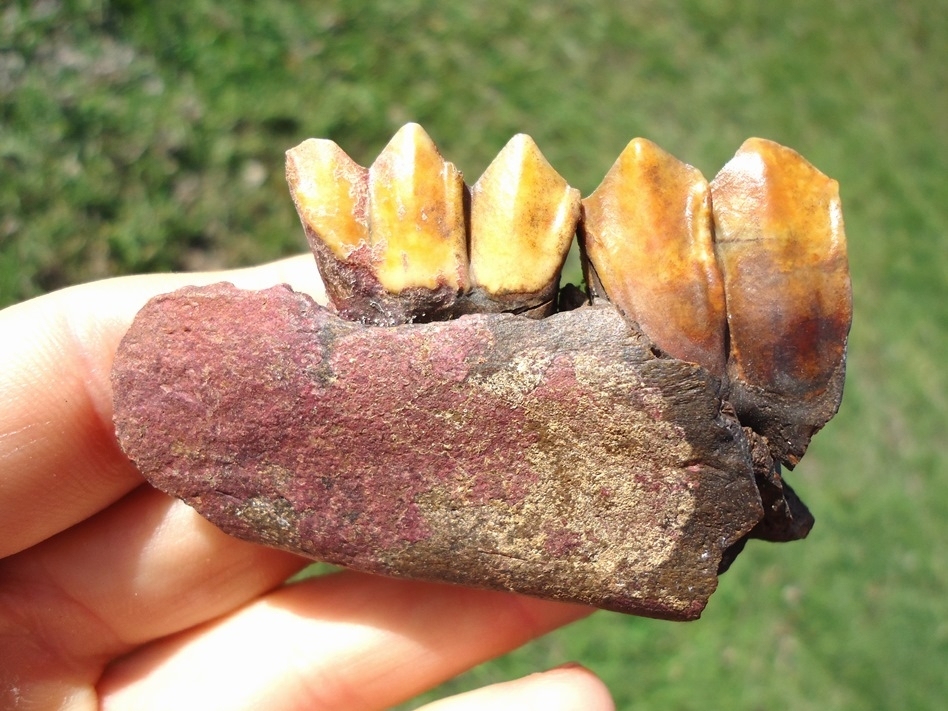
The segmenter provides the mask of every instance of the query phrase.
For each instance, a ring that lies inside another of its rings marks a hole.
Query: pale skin
[[[83,285],[25,302],[0,313],[0,707],[31,709],[346,709],[384,709],[410,698],[471,667],[590,613],[588,608],[483,591],[342,572],[289,585],[282,582],[308,563],[304,559],[229,538],[182,504],[149,487],[113,438],[109,373],[117,344],[147,298],[186,285],[226,280],[251,289],[285,282],[321,301],[325,298],[311,256],[233,272],[128,277]],[[603,683],[588,670],[574,664],[487,687],[427,705],[426,710],[523,709],[606,711],[615,707]]]

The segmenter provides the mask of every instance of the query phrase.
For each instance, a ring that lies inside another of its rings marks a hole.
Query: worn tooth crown
[[[310,242],[318,239],[339,259],[347,259],[357,248],[369,245],[367,178],[368,171],[356,163],[334,142],[324,139],[309,139],[287,152],[286,172],[290,190]]]
[[[372,246],[378,257],[377,276],[384,288],[394,295],[412,286],[433,289],[446,285],[456,290],[464,290],[467,285],[466,233],[463,208],[464,185],[462,177],[454,165],[444,160],[431,138],[418,124],[409,123],[399,130],[369,169],[369,219]]]
[[[723,283],[714,255],[709,185],[698,169],[684,163],[646,139],[636,138],[628,144],[597,189],[583,201],[584,217],[580,230],[584,252],[594,271],[586,280],[601,290],[630,319],[636,321],[653,342],[673,357],[700,364],[719,376],[724,374],[726,325]]]
[[[471,189],[471,281],[492,295],[537,294],[553,286],[554,291],[575,232],[580,210],[580,194],[565,181],[545,159],[533,139],[524,134],[518,134],[509,141]]]
[[[551,167],[530,137],[522,134],[511,139],[471,190],[470,204],[466,206],[467,190],[460,172],[442,157],[432,140],[418,124],[402,126],[368,170],[356,164],[335,143],[311,139],[287,152],[287,177],[292,194],[332,302],[345,318],[384,325],[451,318],[470,312],[514,311],[536,317],[548,315],[555,310],[560,273],[580,217],[580,195]]]
[[[368,170],[358,165],[331,141],[308,140],[287,152],[287,181],[332,304],[345,319],[387,326],[417,320],[436,320],[456,316],[458,298],[467,290],[467,232],[464,213],[465,188],[462,177],[453,165],[444,161],[430,137],[416,124],[407,124],[395,136]]]
[[[764,139],[750,138],[711,183],[718,259],[724,275],[730,338],[729,372],[735,385],[734,403],[749,420],[768,419],[786,423],[783,427],[765,432],[781,458],[793,465],[803,454],[810,436],[835,413],[841,399],[846,344],[852,316],[851,287],[838,185],[791,149]],[[782,405],[789,409],[777,417],[767,415],[766,410]]]

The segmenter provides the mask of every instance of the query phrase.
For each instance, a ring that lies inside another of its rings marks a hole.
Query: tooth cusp
[[[699,171],[675,158],[650,141],[638,137],[629,143],[596,190],[583,201],[584,217],[580,230],[583,251],[591,267],[587,279],[631,320],[637,323],[659,348],[674,357],[700,364],[717,375],[724,375],[726,326],[723,283],[714,254],[709,185]]]
[[[326,286],[327,293],[334,303],[346,304],[359,299],[360,295],[380,292],[371,251],[367,211],[368,199],[368,171],[356,163],[334,142],[323,139],[309,139],[286,152],[286,175],[290,192]]]
[[[466,233],[463,208],[464,190],[463,178],[454,165],[444,160],[429,135],[418,124],[408,124],[399,130],[369,169],[369,220],[373,250],[378,256],[377,272],[380,283],[392,295],[414,288],[434,290],[444,287],[460,292],[467,288],[467,260]]]
[[[367,170],[357,164],[334,142],[323,139],[309,139],[287,152],[287,177],[293,198],[308,236],[325,244],[338,259],[347,259],[354,250],[369,243],[367,217]]]
[[[580,214],[580,194],[559,175],[542,154],[533,139],[523,133],[513,137],[485,171],[471,190],[471,277],[473,285],[484,293],[486,300],[502,304],[501,310],[522,310],[545,305],[548,311],[554,310],[560,274],[575,233]]]

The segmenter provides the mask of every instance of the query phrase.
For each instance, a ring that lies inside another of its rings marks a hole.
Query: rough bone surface
[[[119,349],[113,376],[117,430],[122,446],[153,485],[187,502],[224,530],[239,537],[365,571],[503,589],[649,616],[682,620],[697,618],[716,586],[722,555],[759,523],[762,514],[749,443],[738,421],[723,411],[719,381],[695,365],[653,355],[649,340],[633,329],[611,305],[588,307],[537,320],[507,314],[473,315],[449,322],[389,328],[346,323],[287,286],[251,293],[223,284],[157,296],[141,311]]]

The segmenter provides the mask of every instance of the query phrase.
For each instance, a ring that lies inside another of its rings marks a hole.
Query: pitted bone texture
[[[651,344],[610,305],[587,307],[536,321],[509,314],[473,315],[447,322],[391,328],[346,323],[287,286],[251,293],[221,283],[156,297],[142,310],[120,346],[113,374],[117,430],[122,446],[153,485],[184,500],[222,529],[239,537],[365,571],[514,591],[642,615],[681,620],[697,618],[715,588],[721,555],[753,529],[763,515],[748,442],[739,422],[722,411],[719,381],[695,365],[652,355]]]

